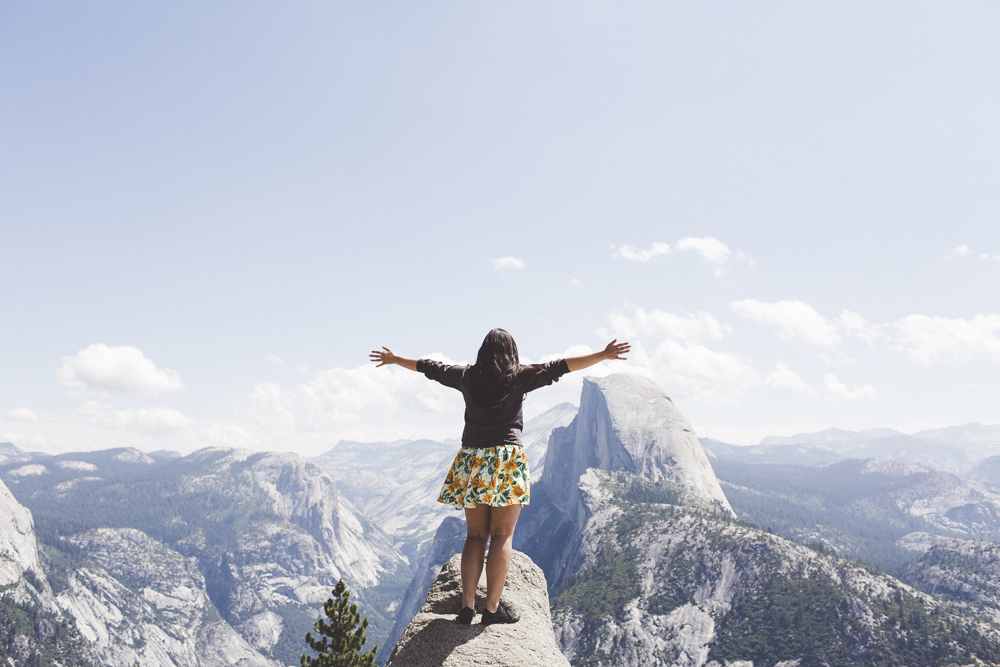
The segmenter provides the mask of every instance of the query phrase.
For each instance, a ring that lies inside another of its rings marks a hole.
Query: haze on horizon
[[[1000,32],[1000,6],[989,2],[700,4],[500,3],[282,5],[184,2],[162,6],[45,2],[0,4],[0,370],[0,441],[50,453],[121,446],[188,451],[214,445],[320,453],[339,441],[458,437],[463,419],[458,395],[401,369],[373,369],[365,355],[380,344],[409,355],[471,362],[486,331],[498,325],[512,332],[526,361],[597,349],[616,336],[634,342],[634,358],[595,371],[640,373],[656,379],[702,436],[739,444],[827,428],[893,428],[907,433],[969,422],[1000,424]],[[581,376],[570,376],[527,402],[528,417],[580,396]]]

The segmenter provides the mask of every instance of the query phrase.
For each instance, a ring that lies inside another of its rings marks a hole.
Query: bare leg
[[[491,511],[489,529],[491,540],[488,558],[486,565],[487,581],[487,609],[491,612],[496,612],[503,590],[511,558],[513,533],[521,510],[520,503],[503,507],[493,507]]]
[[[463,601],[463,607],[475,609],[475,597],[478,583],[482,573],[490,532],[491,510],[499,509],[483,504],[479,504],[472,508],[465,508],[467,523],[467,537],[463,548],[461,564]]]

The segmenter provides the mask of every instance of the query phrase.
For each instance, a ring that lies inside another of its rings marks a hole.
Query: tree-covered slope
[[[947,665],[1000,660],[1000,643],[995,626],[960,605],[942,602],[895,579],[854,562],[808,548],[701,508],[642,501],[657,494],[658,488],[623,471],[611,474],[592,469],[580,482],[589,515],[582,537],[579,565],[553,595],[554,624],[558,640],[574,665],[694,665],[748,660],[759,666],[798,660],[801,667],[828,665]]]
[[[923,466],[892,459],[847,460],[821,466],[755,464],[719,458],[712,464],[733,507],[742,519],[799,542],[821,544],[839,554],[855,558],[897,575],[914,554],[899,547],[896,542],[908,533],[922,531],[944,536],[993,540],[1000,539],[1000,490],[985,484]]]

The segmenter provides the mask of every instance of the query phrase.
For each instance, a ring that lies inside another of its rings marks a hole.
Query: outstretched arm
[[[584,369],[605,360],[624,360],[627,358],[622,356],[630,351],[630,343],[626,342],[620,343],[615,339],[602,351],[587,355],[572,357],[567,357],[565,360],[570,371],[574,371]]]
[[[377,350],[373,350],[370,354],[370,361],[377,363],[376,368],[385,365],[395,364],[413,371],[417,371],[417,360],[403,357],[397,355],[389,348],[383,346],[381,351]]]

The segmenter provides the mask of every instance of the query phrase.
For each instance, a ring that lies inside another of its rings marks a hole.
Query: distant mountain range
[[[861,459],[890,457],[930,466],[936,469],[963,475],[969,473],[978,463],[991,456],[1000,455],[1000,425],[971,424],[924,431],[909,435],[887,428],[852,431],[833,428],[814,433],[797,434],[792,436],[767,436],[756,446],[739,446],[708,439],[701,439],[710,457],[752,463],[763,463],[817,465],[850,458]]]
[[[437,501],[442,482],[459,449],[459,441],[404,441],[365,443],[342,441],[329,451],[311,459],[336,481],[338,490],[393,539],[395,546],[409,557],[418,557],[426,551],[439,524],[448,516],[465,517],[462,513]],[[543,461],[551,432],[572,422],[577,410],[576,406],[564,402],[525,422],[522,437],[533,481],[540,479],[544,469]]]
[[[770,438],[751,448],[702,439],[659,387],[642,377],[614,375],[585,381],[580,408],[564,403],[527,422],[523,437],[533,472],[532,504],[523,511],[515,543],[544,569],[550,586],[557,640],[574,665],[699,665],[799,661],[800,667],[858,661],[928,665],[1000,660],[1000,550],[1000,468],[1000,427],[969,424],[908,435],[884,428],[857,432],[837,430]],[[0,659],[70,665],[270,666],[297,664],[304,639],[337,578],[343,576],[371,624],[368,638],[387,655],[442,564],[462,544],[462,514],[436,502],[437,491],[459,443],[422,440],[384,443],[343,442],[312,461],[294,455],[209,448],[191,455],[121,449],[50,456],[0,444]],[[837,556],[853,557],[901,579],[867,569]],[[936,641],[933,660],[919,652]]]

